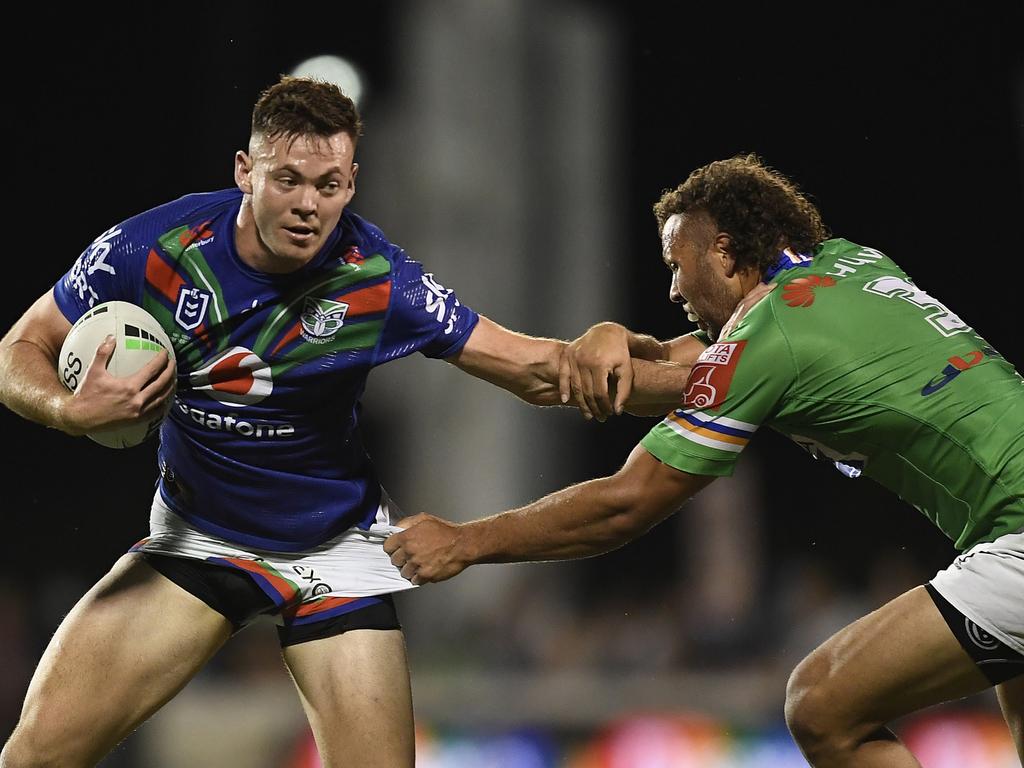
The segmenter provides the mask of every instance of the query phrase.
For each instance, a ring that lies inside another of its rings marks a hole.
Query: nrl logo
[[[319,344],[327,343],[344,324],[344,318],[349,306],[348,304],[327,299],[306,297],[303,311],[301,316],[302,336],[307,342]]]
[[[205,318],[211,296],[209,292],[199,289],[182,286],[179,292],[175,315],[175,321],[186,331],[194,330],[202,323]]]

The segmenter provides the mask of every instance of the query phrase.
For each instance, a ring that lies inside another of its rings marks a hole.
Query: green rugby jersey
[[[918,288],[892,260],[874,249],[836,238],[822,243],[811,257],[793,257],[799,263],[775,276],[780,286],[754,307],[728,337],[708,346],[692,368],[681,408],[668,415],[641,442],[659,461],[697,475],[730,475],[742,450],[758,427],[765,424],[790,437],[817,458],[833,462],[846,476],[869,476],[920,510],[962,549],[1024,527],[1024,378],[950,309]]]

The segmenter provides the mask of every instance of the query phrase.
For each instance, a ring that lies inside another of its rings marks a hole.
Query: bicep
[[[63,343],[72,326],[57,305],[51,290],[40,297],[29,307],[3,338],[2,347],[8,347],[19,342],[31,343],[43,350],[46,354],[56,361]]]
[[[707,347],[695,334],[687,334],[663,343],[663,348],[666,354],[666,359],[672,362],[688,365],[692,365]]]
[[[658,459],[639,443],[632,451],[624,465],[614,477],[629,499],[628,508],[636,526],[646,530],[677,511],[681,505],[716,478],[710,476],[693,474],[679,470]]]

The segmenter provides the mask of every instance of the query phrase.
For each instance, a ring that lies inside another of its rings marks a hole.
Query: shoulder
[[[350,210],[346,208],[339,223],[345,240],[354,244],[359,250],[364,258],[369,258],[376,255],[381,255],[394,265],[405,259],[404,250],[390,241],[379,227]]]
[[[237,208],[240,203],[242,193],[236,189],[227,189],[218,191],[189,194],[137,214],[115,226],[133,239],[155,240],[163,235],[180,227],[197,226],[211,221]]]
[[[894,271],[902,272],[894,260],[879,249],[871,246],[859,244],[842,238],[833,238],[822,243],[816,248],[812,270],[836,278],[852,277],[859,273],[862,277],[873,270]]]

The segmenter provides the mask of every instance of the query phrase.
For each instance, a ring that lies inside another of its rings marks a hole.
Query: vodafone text
[[[234,433],[246,437],[258,438],[283,437],[292,437],[295,433],[294,425],[285,423],[279,424],[257,421],[240,419],[233,414],[223,415],[211,413],[195,407],[191,407],[179,400],[175,400],[175,405],[180,414],[211,430]]]

